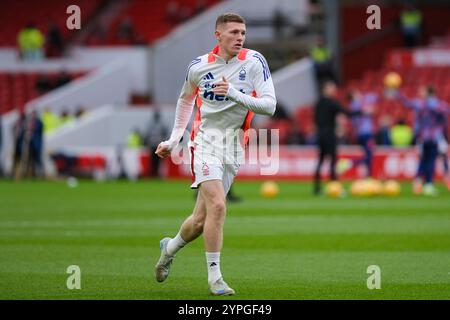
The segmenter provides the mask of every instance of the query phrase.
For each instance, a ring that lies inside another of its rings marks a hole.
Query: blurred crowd
[[[275,129],[279,130],[280,145],[310,145],[312,146],[317,144],[317,134],[311,118],[311,124],[306,127],[302,127],[294,118],[287,113],[281,104],[278,104],[276,114],[271,118],[261,124],[260,128]],[[404,119],[400,119],[394,122],[390,115],[383,115],[378,120],[374,133],[376,144],[382,146],[404,147],[414,145],[414,134],[413,129]],[[336,129],[337,143],[341,145],[349,145],[357,143],[356,130],[349,125],[348,120],[345,116],[338,115],[336,121]],[[270,136],[268,140],[270,143]]]
[[[72,81],[72,76],[64,70],[58,74],[57,78],[53,80],[46,74],[40,74],[36,80],[35,87],[36,91],[41,95],[58,88]]]
[[[406,48],[412,48],[417,47],[421,43],[423,28],[423,19],[421,11],[411,2],[407,1],[404,5],[403,9],[400,13],[398,20],[399,27],[403,38],[403,46]],[[314,64],[315,75],[318,83],[320,84],[324,81],[330,79],[339,84],[339,79],[336,73],[335,66],[335,57],[331,49],[326,44],[325,37],[321,34],[310,48],[309,55]]]
[[[46,33],[36,27],[35,23],[30,23],[20,30],[17,36],[17,43],[19,50],[21,59],[25,61],[39,61],[47,57],[59,57],[63,55],[65,43],[62,36],[61,31],[55,23],[49,22]]]
[[[44,146],[44,136],[51,133],[61,127],[74,122],[78,118],[85,114],[84,108],[79,108],[75,114],[71,115],[68,111],[64,111],[59,115],[51,111],[50,108],[46,108],[40,116],[37,111],[33,111],[28,115],[22,112],[13,127],[13,144],[14,148],[13,157],[13,166],[12,175],[16,180],[22,177],[39,178],[43,178],[45,175],[42,159],[42,155]]]

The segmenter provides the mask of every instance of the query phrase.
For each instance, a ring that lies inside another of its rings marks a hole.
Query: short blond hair
[[[234,13],[226,13],[217,17],[216,24],[216,26],[215,24],[216,30],[219,25],[224,24],[230,22],[236,22],[245,24],[246,23],[244,18],[238,14]]]

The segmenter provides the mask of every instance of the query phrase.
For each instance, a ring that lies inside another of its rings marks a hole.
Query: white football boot
[[[234,295],[235,291],[231,288],[228,285],[223,279],[222,277],[209,285],[211,294],[215,296],[227,296]]]
[[[170,256],[167,252],[167,245],[171,238],[167,237],[163,238],[160,242],[160,246],[161,254],[158,262],[155,267],[155,276],[157,281],[159,282],[163,282],[168,277],[170,270],[170,268],[174,258],[174,256]]]

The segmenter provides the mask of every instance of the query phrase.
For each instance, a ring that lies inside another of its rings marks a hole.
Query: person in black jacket
[[[319,149],[319,158],[316,169],[314,183],[314,194],[319,195],[321,192],[320,179],[320,173],[321,167],[326,156],[331,157],[330,168],[330,178],[332,181],[337,180],[336,170],[335,169],[337,156],[336,147],[337,149],[336,124],[336,117],[340,112],[348,116],[359,115],[361,111],[355,111],[353,112],[346,109],[336,100],[337,90],[337,85],[332,81],[328,80],[323,83],[321,87],[321,95],[318,102],[316,103],[314,113],[314,118],[317,134],[317,141]]]

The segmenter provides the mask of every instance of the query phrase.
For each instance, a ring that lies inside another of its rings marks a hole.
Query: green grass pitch
[[[401,197],[394,198],[354,198],[334,199],[312,197],[310,183],[290,182],[280,183],[280,195],[275,199],[262,199],[259,195],[260,182],[236,182],[234,191],[245,199],[242,203],[229,204],[221,263],[225,280],[238,292],[235,297],[219,298],[209,296],[202,238],[197,239],[177,255],[169,278],[163,283],[157,283],[153,276],[153,268],[159,256],[159,241],[162,237],[175,235],[181,222],[192,210],[194,202],[188,181],[174,182],[104,182],[81,181],[77,188],[69,188],[65,182],[22,182],[0,181],[0,299],[296,299],[450,299],[450,192],[439,185],[440,196],[433,198],[418,197],[411,194],[409,184],[404,184]],[[81,290],[67,290],[68,265],[78,265],[81,269]],[[368,290],[367,285],[369,265],[378,265],[381,270],[381,290]]]

